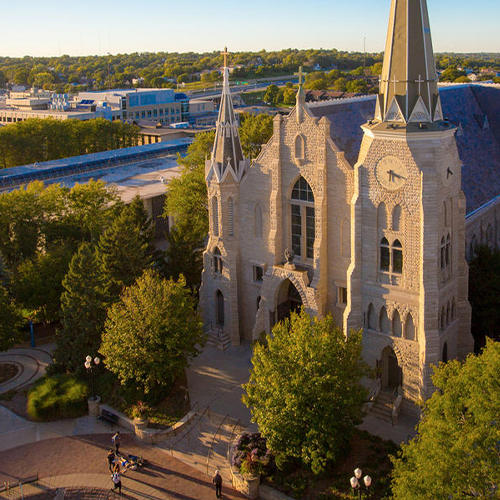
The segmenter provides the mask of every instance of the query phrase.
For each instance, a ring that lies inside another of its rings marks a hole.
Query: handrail
[[[230,457],[230,449],[233,441],[236,435],[236,429],[238,425],[240,429],[241,432],[242,428],[242,424],[241,419],[238,419],[238,420],[234,426],[229,439],[227,449],[226,458],[229,464],[230,473],[231,473],[232,480],[234,476],[233,472]]]
[[[211,453],[213,449],[213,445],[216,438],[220,431],[222,426],[226,420],[227,419],[229,418],[229,414],[226,414],[220,423],[213,437],[209,448],[207,453],[206,464],[206,474],[208,477],[208,469],[210,457]]]
[[[173,447],[175,446],[190,434],[191,431],[196,428],[197,424],[198,425],[205,414],[206,413],[210,411],[209,406],[206,406],[204,410],[199,417],[197,423],[190,428],[185,434],[172,444],[171,443],[170,450],[171,455],[173,458]],[[197,402],[194,404],[196,405],[199,403]],[[199,409],[199,404],[198,407]]]

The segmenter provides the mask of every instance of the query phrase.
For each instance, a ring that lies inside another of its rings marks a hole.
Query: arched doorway
[[[383,389],[390,391],[402,385],[402,370],[398,363],[397,357],[393,349],[388,346],[382,351],[381,368],[381,385]]]
[[[216,322],[217,326],[224,326],[224,297],[221,291],[217,289],[216,298]]]
[[[302,305],[302,300],[300,294],[297,289],[291,281],[287,278],[281,285],[278,291],[277,298],[277,322],[281,321],[289,317],[292,311],[293,312],[299,311]]]

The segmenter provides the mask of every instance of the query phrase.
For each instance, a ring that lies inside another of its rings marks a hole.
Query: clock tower
[[[473,347],[470,325],[470,306],[468,302],[468,269],[464,256],[465,220],[465,198],[461,188],[461,165],[455,139],[456,128],[443,117],[433,54],[426,0],[392,0],[385,55],[374,119],[363,125],[364,136],[354,174],[354,194],[351,212],[351,262],[348,273],[348,302],[344,316],[344,329],[363,328],[364,358],[376,369],[382,390],[398,393],[407,401],[416,402],[430,397],[433,391],[431,379],[432,366],[452,358],[463,358]]]

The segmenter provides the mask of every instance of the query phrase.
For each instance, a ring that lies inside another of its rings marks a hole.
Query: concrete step
[[[232,479],[227,458],[228,441],[233,437],[233,430],[236,423],[233,419],[212,413],[203,415],[197,414],[184,432],[166,440],[156,446],[157,448],[211,476],[218,467],[225,483],[230,483]]]
[[[209,330],[208,335],[207,344],[220,350],[225,350],[231,346],[231,341],[229,337],[226,332],[222,330]]]

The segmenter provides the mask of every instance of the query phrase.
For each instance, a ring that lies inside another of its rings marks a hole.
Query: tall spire
[[[238,122],[235,115],[230,92],[227,62],[227,46],[222,53],[224,57],[223,85],[219,113],[216,128],[216,132],[210,165],[216,167],[215,172],[220,181],[229,167],[232,170],[237,180],[240,180],[243,173],[245,159],[243,154],[238,131]]]
[[[302,83],[302,79],[304,75],[302,66],[299,67],[299,72],[293,75],[298,76],[298,81],[299,87],[296,96],[296,109],[295,107],[297,121],[299,124],[302,120],[303,114],[303,105],[305,102],[305,95]]]
[[[377,107],[375,118],[382,121],[411,122],[432,122],[442,120],[442,110],[437,85],[437,78],[427,9],[426,0],[392,0],[387,39]]]

